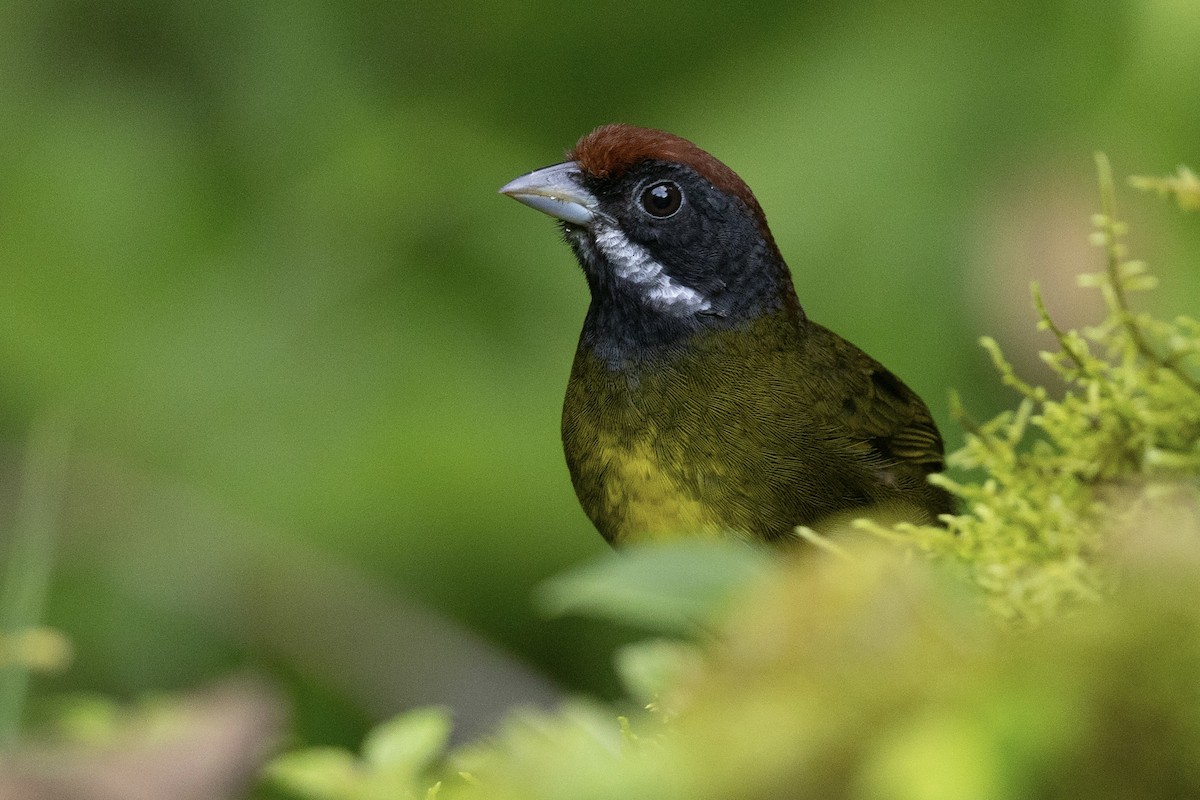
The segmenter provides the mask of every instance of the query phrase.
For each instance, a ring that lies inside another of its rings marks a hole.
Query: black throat
[[[564,235],[585,274],[591,297],[579,343],[615,370],[627,370],[676,356],[693,337],[744,326],[766,315],[780,314],[793,325],[802,324],[806,318],[795,294],[787,267],[772,248],[754,247],[743,255],[744,262],[722,277],[702,281],[684,280],[679,274],[686,274],[686,265],[673,265],[668,257],[663,259],[665,275],[702,295],[708,308],[665,307],[647,297],[645,288],[616,277],[585,229],[564,225]]]

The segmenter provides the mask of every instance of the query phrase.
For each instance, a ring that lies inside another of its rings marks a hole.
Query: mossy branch
[[[959,561],[973,576],[997,614],[1030,625],[1105,595],[1114,580],[1104,567],[1105,521],[1116,513],[1111,488],[1180,480],[1194,487],[1200,471],[1200,382],[1193,373],[1200,350],[1200,323],[1186,316],[1167,323],[1130,310],[1130,294],[1154,289],[1157,283],[1144,262],[1129,259],[1122,241],[1127,227],[1116,218],[1115,192],[1110,162],[1100,153],[1096,158],[1101,204],[1091,241],[1104,249],[1104,269],[1080,277],[1080,286],[1101,291],[1107,314],[1099,323],[1082,331],[1062,328],[1050,315],[1037,283],[1031,287],[1040,327],[1053,335],[1056,347],[1040,355],[1067,386],[1060,399],[1018,375],[994,338],[980,339],[1002,381],[1023,396],[1018,406],[982,424],[970,419],[956,398],[951,399],[953,413],[968,434],[963,447],[948,457],[949,465],[982,471],[984,477],[976,483],[935,476],[934,480],[961,499],[963,513],[946,518],[946,528],[909,525],[888,529],[887,538],[905,540],[937,557]],[[882,536],[881,525],[865,525]]]

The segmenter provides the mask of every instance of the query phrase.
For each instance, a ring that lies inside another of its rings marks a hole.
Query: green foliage
[[[938,479],[963,500],[963,510],[943,527],[861,525],[883,538],[853,537],[766,564],[737,543],[622,552],[552,584],[543,597],[554,609],[596,613],[675,632],[717,629],[697,645],[658,640],[621,651],[618,662],[632,693],[648,710],[620,718],[614,711],[574,702],[553,713],[519,712],[489,740],[440,756],[437,775],[422,772],[435,758],[430,737],[394,796],[492,800],[872,798],[1181,797],[1200,793],[1200,555],[1200,324],[1186,317],[1168,323],[1131,310],[1128,295],[1154,287],[1144,264],[1126,259],[1107,163],[1099,158],[1104,210],[1095,221],[1106,268],[1079,281],[1104,296],[1108,316],[1083,332],[1058,328],[1034,291],[1042,323],[1058,347],[1042,356],[1064,382],[1060,395],[1020,379],[993,340],[984,341],[1004,382],[1022,395],[1018,407],[980,425],[965,418],[966,443],[950,460],[978,478]],[[325,753],[297,763],[310,773],[305,798],[356,798],[363,767],[347,755]],[[934,557],[914,560],[905,552],[915,546]]]
[[[539,590],[539,600],[545,611],[557,615],[577,613],[612,619],[646,629],[675,634],[692,633],[720,607],[734,589],[744,585],[764,570],[768,559],[763,551],[748,546],[731,548],[719,542],[677,542],[639,547],[636,558],[622,552],[614,552],[575,568],[546,582]]]
[[[1143,190],[1154,191],[1164,196],[1173,197],[1181,208],[1185,210],[1200,210],[1200,179],[1186,166],[1180,165],[1175,176],[1161,177],[1134,176],[1130,178],[1130,185]]]
[[[309,748],[289,753],[275,760],[268,769],[268,777],[291,795],[312,800],[430,800],[438,795],[438,784],[426,780],[430,767],[446,747],[450,732],[450,715],[442,709],[426,708],[407,713],[375,728],[364,741],[361,757],[357,758],[344,750],[328,747]]]
[[[589,800],[593,798],[704,800],[833,797],[947,798],[1106,797],[1192,797],[1200,785],[1200,611],[1193,598],[1200,574],[1200,508],[1192,507],[1186,536],[1145,537],[1155,555],[1124,558],[1127,581],[1111,601],[1050,620],[1034,631],[1017,632],[972,603],[963,583],[925,561],[905,560],[894,547],[853,545],[846,559],[822,553],[779,563],[756,583],[723,627],[720,645],[710,646],[700,667],[674,679],[652,711],[618,719],[612,710],[572,702],[554,713],[518,713],[488,741],[447,754],[442,777],[398,790],[394,797],[419,797],[423,786],[436,786],[439,800]],[[365,795],[329,790],[332,778],[349,774],[345,755],[309,765],[326,770],[324,790],[301,795],[312,798],[356,798]]]
[[[503,732],[492,744],[492,761],[474,773],[477,785],[447,783],[448,797],[481,798],[797,798],[808,797],[988,798],[1129,796],[1184,797],[1196,789],[1200,619],[1191,597],[1199,566],[1193,541],[1183,567],[1154,560],[1154,573],[1139,573],[1113,604],[1094,606],[1071,619],[1057,618],[1033,633],[1019,634],[990,620],[963,596],[961,584],[919,562],[905,562],[894,550],[854,548],[852,560],[821,556],[784,566],[755,589],[726,629],[726,643],[710,652],[707,667],[694,681],[675,686],[667,701],[677,713],[665,735],[627,738],[614,750],[615,724],[597,733],[564,717]],[[1127,747],[1127,738],[1142,738],[1140,747]]]
[[[1144,262],[1128,259],[1122,241],[1126,226],[1115,217],[1111,172],[1105,157],[1097,156],[1104,212],[1095,217],[1093,242],[1105,250],[1105,270],[1080,276],[1079,286],[1101,292],[1108,314],[1096,325],[1081,331],[1060,329],[1049,316],[1036,285],[1033,293],[1042,329],[1052,333],[1058,348],[1040,354],[1066,387],[1061,394],[1021,379],[991,337],[982,340],[1005,384],[1017,390],[1022,398],[1018,407],[983,424],[974,423],[958,410],[967,433],[964,447],[948,457],[948,464],[983,474],[976,483],[939,475],[934,479],[962,499],[963,513],[948,519],[946,527],[900,525],[898,538],[961,564],[984,591],[993,610],[1003,617],[1035,624],[1073,606],[1103,596],[1112,579],[1100,558],[1111,525],[1137,492],[1152,498],[1158,485],[1190,484],[1194,492],[1200,468],[1200,321],[1183,315],[1168,323],[1131,310],[1130,295],[1156,288]],[[888,536],[898,535],[867,523],[866,527]]]

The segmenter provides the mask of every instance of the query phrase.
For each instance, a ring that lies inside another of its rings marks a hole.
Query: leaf
[[[703,654],[697,646],[676,640],[664,639],[651,639],[622,647],[615,655],[617,671],[626,689],[633,698],[644,703],[656,701],[659,696],[670,687],[681,685],[686,676],[698,674],[703,667]]]
[[[370,732],[364,741],[362,749],[363,760],[375,770],[415,776],[424,770],[443,753],[448,742],[452,726],[448,712],[439,706],[413,710],[379,725]]]
[[[362,779],[353,756],[347,751],[331,747],[320,747],[301,750],[285,754],[273,760],[266,769],[267,776],[285,790],[311,800],[330,800],[349,796]]]
[[[553,616],[575,614],[613,620],[645,629],[671,633],[693,633],[699,625],[713,618],[734,592],[764,572],[771,560],[765,552],[736,541],[709,541],[694,540],[634,547],[605,556],[552,579],[540,586],[535,599],[542,609]]]

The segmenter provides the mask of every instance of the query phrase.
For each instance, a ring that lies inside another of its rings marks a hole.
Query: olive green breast
[[[910,517],[925,520],[950,509],[948,499],[924,480],[928,471],[941,465],[941,442],[921,400],[867,355],[822,327],[807,323],[799,332],[790,321],[767,317],[740,328],[692,336],[685,346],[615,368],[582,345],[578,348],[565,400],[562,424],[564,448],[574,487],[584,510],[607,540],[614,544],[678,536],[735,535],[762,540],[788,539],[796,525],[814,525],[833,514],[883,505],[912,506]],[[909,449],[898,453],[888,449],[893,437]],[[871,378],[877,370],[888,376],[886,382]]]

